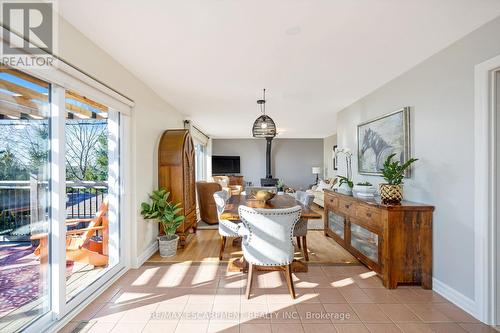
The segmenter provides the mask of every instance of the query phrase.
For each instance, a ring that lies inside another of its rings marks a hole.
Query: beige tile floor
[[[109,289],[68,324],[61,332],[197,332],[238,332],[277,333],[310,332],[314,333],[333,332],[497,332],[492,328],[484,325],[434,292],[416,287],[403,287],[393,290],[383,288],[380,279],[363,266],[342,266],[310,265],[308,273],[293,274],[298,298],[292,300],[287,292],[285,280],[279,272],[259,272],[256,277],[252,297],[248,300],[244,297],[245,275],[240,273],[226,273],[226,265],[212,262],[193,264],[188,263],[146,265],[136,270],[129,271]]]

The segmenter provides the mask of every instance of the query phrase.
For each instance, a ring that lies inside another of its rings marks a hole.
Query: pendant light
[[[262,115],[256,119],[253,125],[252,131],[253,137],[258,138],[274,138],[276,135],[276,126],[274,122],[270,117],[265,114],[265,102],[266,104],[265,95],[265,89],[263,89],[263,99],[257,101],[257,103],[260,107]]]

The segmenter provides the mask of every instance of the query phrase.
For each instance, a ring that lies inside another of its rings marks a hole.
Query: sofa
[[[312,188],[306,191],[306,192],[310,193],[314,195],[314,200],[313,202],[320,206],[324,208],[324,194],[323,190],[326,189],[333,189],[333,188],[337,182],[337,178],[330,178],[332,179],[320,180],[319,180],[318,184],[313,186]]]

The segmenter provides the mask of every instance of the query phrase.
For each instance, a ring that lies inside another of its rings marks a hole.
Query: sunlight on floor
[[[246,274],[238,272],[227,272],[227,265],[210,262],[196,263],[188,262],[158,265],[148,264],[139,269],[129,271],[85,309],[64,328],[61,332],[71,332],[75,329],[83,329],[87,332],[254,332],[262,333],[269,332],[359,332],[436,331],[463,332],[478,329],[487,332],[488,328],[434,292],[417,287],[403,287],[393,290],[385,289],[377,275],[362,266],[310,265],[308,273],[294,273],[293,277],[297,294],[295,301],[290,297],[284,277],[279,271],[258,271],[250,299],[245,298]]]

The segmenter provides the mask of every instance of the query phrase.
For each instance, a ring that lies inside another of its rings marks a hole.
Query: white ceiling
[[[150,0],[146,1],[118,0],[67,0],[59,2],[59,10],[65,18],[207,133],[214,137],[251,137],[251,126],[260,113],[256,101],[261,95],[261,89],[265,87],[268,92],[267,112],[277,124],[281,137],[324,137],[336,132],[336,113],[340,110],[487,22],[500,15],[500,0],[251,0],[180,0],[170,1]]]

